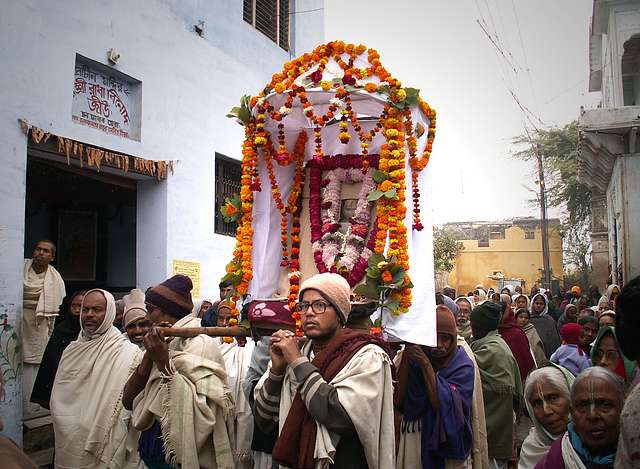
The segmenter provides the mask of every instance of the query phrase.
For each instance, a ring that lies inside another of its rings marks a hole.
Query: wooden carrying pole
[[[195,337],[202,334],[214,337],[221,337],[225,336],[238,337],[251,337],[252,333],[251,330],[241,327],[236,326],[232,327],[194,327],[186,328],[164,327],[159,328],[165,337],[177,337],[188,338]]]
[[[284,325],[268,325],[252,323],[250,329],[245,327],[236,326],[230,327],[192,327],[188,328],[162,327],[159,328],[165,337],[174,337],[191,338],[202,334],[214,337],[260,337],[271,336],[276,331],[280,329],[295,331],[294,326]]]

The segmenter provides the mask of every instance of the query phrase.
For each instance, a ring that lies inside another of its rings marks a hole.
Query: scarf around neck
[[[601,467],[603,468],[608,467],[613,468],[613,466],[616,454],[616,447],[611,448],[607,454],[601,455],[594,455],[584,444],[582,440],[575,430],[574,427],[573,422],[570,422],[567,428],[567,432],[571,445],[580,458],[587,467]]]
[[[475,372],[473,363],[465,351],[456,344],[452,358],[445,367],[438,370],[436,376],[436,386],[440,410],[436,411],[430,402],[420,367],[413,363],[409,363],[409,371],[407,393],[403,402],[403,419],[401,433],[421,432],[421,460],[423,468],[445,469],[445,459],[466,459],[471,451],[472,443],[471,409],[473,397]]]
[[[312,469],[315,465],[314,456],[317,428],[316,422],[309,412],[298,391],[295,396],[279,437],[273,449],[273,459],[282,465],[296,469]],[[323,350],[316,355],[311,363],[317,367],[322,377],[326,382],[330,382],[349,362],[354,355],[365,345],[374,344],[379,346],[386,351],[386,345],[375,337],[355,330],[343,329],[341,333],[332,339]]]

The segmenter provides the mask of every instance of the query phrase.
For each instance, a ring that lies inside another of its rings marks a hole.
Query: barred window
[[[289,51],[289,28],[290,0],[243,0],[243,19],[268,37],[286,51]]]
[[[223,206],[226,198],[232,198],[240,194],[241,180],[241,162],[218,153],[215,153],[215,225],[214,230],[216,234],[235,236],[236,233],[237,223],[226,223],[219,209]]]

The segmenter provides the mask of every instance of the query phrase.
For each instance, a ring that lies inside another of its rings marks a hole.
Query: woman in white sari
[[[524,393],[525,401],[528,413],[534,425],[522,445],[518,469],[533,469],[549,450],[552,444],[566,429],[569,419],[570,388],[574,380],[572,373],[557,365],[551,364],[533,371],[528,377],[525,384]]]

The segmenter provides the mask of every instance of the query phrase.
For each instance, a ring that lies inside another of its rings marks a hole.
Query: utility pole
[[[540,196],[539,194],[541,213],[542,252],[543,256],[544,280],[544,288],[551,289],[551,280],[550,257],[548,237],[548,225],[546,205],[546,190],[544,178],[544,173],[543,168],[542,157],[538,143],[534,145],[538,167],[538,175]]]

